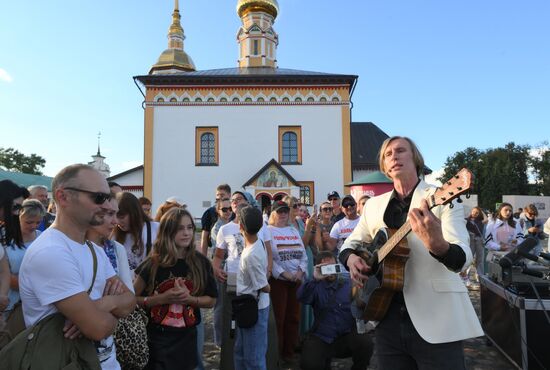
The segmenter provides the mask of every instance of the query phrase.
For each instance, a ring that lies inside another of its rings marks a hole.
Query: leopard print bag
[[[126,318],[120,319],[113,335],[115,340],[117,359],[120,364],[122,369],[127,370],[140,370],[144,369],[148,362],[149,358],[149,350],[147,340],[147,331],[146,327],[148,322],[147,313],[137,305],[135,309]]]

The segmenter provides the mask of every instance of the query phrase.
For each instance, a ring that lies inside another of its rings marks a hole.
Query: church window
[[[300,97],[296,97],[295,100],[295,102],[302,102],[302,99]]]
[[[196,127],[196,166],[215,166],[219,165],[219,146],[218,127]]]
[[[257,101],[260,102],[264,102],[265,101],[263,97],[258,97]]]
[[[301,136],[301,126],[279,126],[279,162],[282,164],[301,164],[302,159]]]
[[[321,97],[320,100],[322,102],[326,102],[327,101],[326,97]]]
[[[246,97],[248,98],[245,98],[245,102],[252,102],[252,99],[250,97]]]
[[[276,102],[277,100],[277,98],[275,97],[271,97],[270,100],[270,102]]]
[[[253,40],[253,55],[259,55],[259,41],[257,40]]]
[[[300,202],[306,205],[312,205],[315,203],[314,194],[314,182],[312,181],[298,181],[298,183],[300,187]]]
[[[221,99],[220,97],[220,102],[227,102],[227,98],[223,97]]]
[[[281,100],[284,102],[288,102],[291,100],[287,97],[285,97]]]
[[[158,97],[157,102],[164,102],[164,98],[159,98]]]
[[[307,100],[309,102],[314,102],[314,98],[312,97],[308,97]]]
[[[334,102],[339,102],[339,98],[337,97],[333,97],[332,100]]]
[[[202,102],[202,99],[198,97],[195,99],[195,102]]]
[[[170,102],[177,102],[177,99],[174,97],[173,96],[170,100]]]
[[[214,98],[211,97],[206,100],[209,102],[214,102]]]
[[[234,102],[239,102],[239,98],[237,97],[235,97],[231,100]]]
[[[186,96],[183,100],[183,102],[190,102],[190,99],[187,97]]]

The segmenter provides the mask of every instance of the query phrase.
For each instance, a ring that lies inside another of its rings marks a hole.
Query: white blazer
[[[456,272],[449,270],[440,262],[430,255],[427,249],[412,231],[407,237],[410,254],[405,267],[405,277],[403,293],[407,309],[413,324],[421,337],[428,342],[433,344],[451,342],[479,336],[484,334],[469,297],[467,289]],[[371,242],[378,231],[386,226],[382,218],[394,191],[370,199],[366,204],[360,222],[341,249],[357,248],[358,241]],[[449,205],[433,207],[432,211],[442,222],[443,236],[447,242],[460,246],[467,256],[464,268],[470,265],[473,259],[469,244],[469,235],[465,226],[464,211],[461,204],[453,202],[454,208],[450,209]],[[422,200],[435,192],[435,188],[421,180],[413,193],[410,209],[419,207]]]
[[[504,221],[500,219],[496,219],[493,221],[489,222],[486,228],[485,237],[485,247],[490,250],[496,251],[500,251],[500,242],[497,238],[497,233],[498,229],[504,225]],[[514,233],[518,245],[523,241],[524,237],[523,230],[521,226],[519,221],[516,221]]]

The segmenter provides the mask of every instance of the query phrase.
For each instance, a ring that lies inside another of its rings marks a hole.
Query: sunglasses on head
[[[348,208],[355,207],[356,205],[356,203],[345,203],[347,204],[342,204],[343,209],[344,208]]]
[[[219,209],[221,210],[221,211],[225,213],[226,212],[230,212],[233,210],[229,207],[224,207]]]
[[[89,195],[92,200],[95,204],[100,205],[111,198],[111,194],[107,193],[99,192],[95,192],[77,188],[70,187],[66,187],[63,189],[70,190],[85,193]]]
[[[323,207],[325,208],[321,208],[321,211],[328,212],[330,212],[334,209],[331,207]]]

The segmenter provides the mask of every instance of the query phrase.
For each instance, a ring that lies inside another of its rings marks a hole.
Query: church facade
[[[273,27],[278,11],[277,0],[238,0],[237,12],[243,23],[237,33],[240,55],[237,67],[211,70],[196,70],[193,60],[184,52],[184,37],[177,0],[168,36],[168,47],[147,75],[133,77],[140,83],[144,97],[145,118],[143,182],[144,194],[152,200],[155,208],[168,197],[176,195],[184,199],[193,215],[197,217],[212,204],[216,185],[227,182],[234,190],[246,190],[264,204],[273,199],[288,194],[298,197],[306,204],[321,203],[329,191],[336,190],[343,195],[345,185],[352,181],[350,107],[357,76],[294,70],[277,67],[276,55],[278,36]]]

